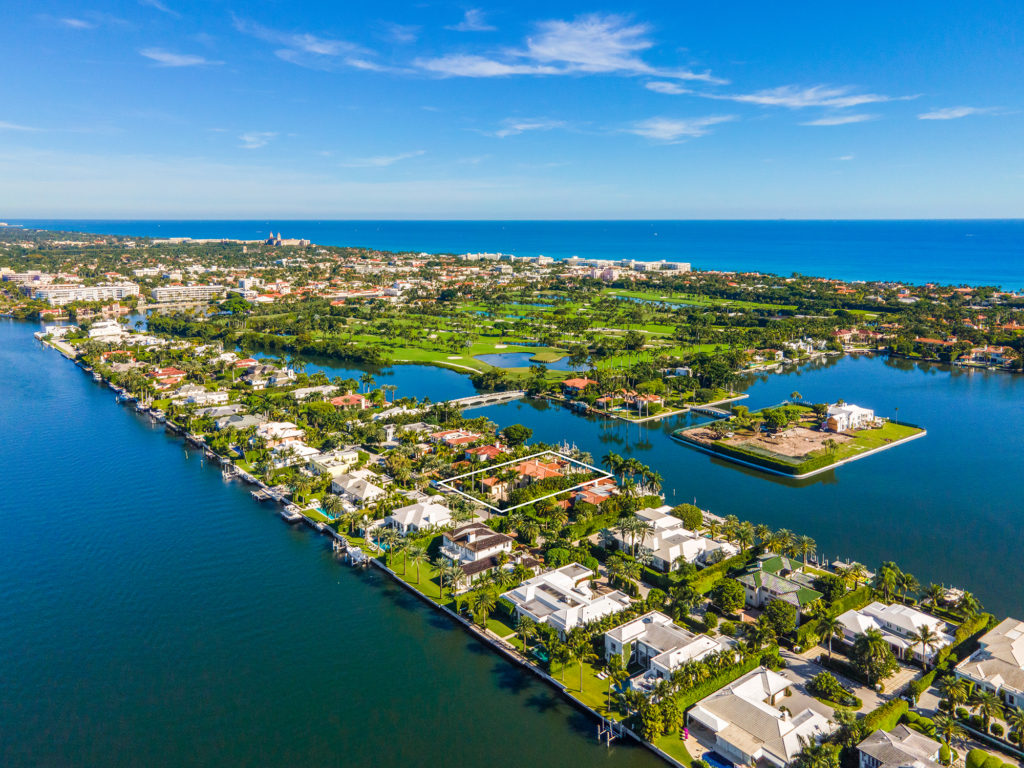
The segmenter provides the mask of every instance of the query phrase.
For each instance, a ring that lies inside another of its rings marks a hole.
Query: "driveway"
[[[796,654],[786,649],[780,649],[780,654],[787,664],[787,668],[781,672],[787,678],[794,681],[797,689],[810,696],[806,690],[806,683],[816,675],[825,669],[810,658],[806,658],[807,652],[803,655]],[[879,694],[872,689],[855,682],[844,676],[828,669],[844,687],[862,700],[863,706],[860,711],[866,713],[875,709],[891,697],[884,694]]]

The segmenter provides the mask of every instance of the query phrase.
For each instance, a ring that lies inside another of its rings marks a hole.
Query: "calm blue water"
[[[747,387],[751,409],[779,403],[796,391],[813,402],[844,400],[873,408],[879,415],[899,418],[928,428],[927,436],[801,482],[777,478],[702,454],[669,438],[672,431],[691,422],[687,416],[639,425],[579,415],[544,401],[522,401],[472,410],[499,424],[522,423],[534,428],[533,439],[556,443],[567,440],[590,452],[598,462],[608,451],[637,458],[663,475],[667,503],[697,502],[703,509],[809,535],[816,540],[820,555],[853,557],[872,567],[893,559],[925,584],[932,581],[968,587],[996,614],[1024,616],[1024,507],[1013,479],[1020,475],[1024,450],[1024,376],[911,363],[905,360],[846,356],[781,374],[750,378]]]
[[[690,261],[696,269],[758,271],[787,275],[794,272],[850,280],[888,280],[920,283],[995,284],[1014,291],[1024,288],[1024,220],[861,221],[173,221],[26,220],[15,222],[35,227],[137,236],[257,239],[266,237],[271,230],[326,245],[371,247],[384,250],[441,253],[489,251],[528,256],[542,254],[557,258],[577,256],[589,258]]]

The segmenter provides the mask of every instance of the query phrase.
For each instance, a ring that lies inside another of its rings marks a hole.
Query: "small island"
[[[772,473],[799,479],[809,477],[924,435],[927,431],[920,427],[877,416],[873,410],[839,400],[831,405],[823,403],[811,404],[796,398],[792,402],[752,412],[745,406],[735,406],[728,417],[674,432],[672,436],[681,442],[737,463]]]

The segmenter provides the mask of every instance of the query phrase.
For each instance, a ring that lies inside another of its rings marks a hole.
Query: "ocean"
[[[965,285],[997,285],[1008,290],[1024,290],[1024,220],[814,221],[398,221],[88,220],[10,220],[31,227],[133,236],[258,239],[272,232],[325,245],[369,247],[382,250],[436,253],[499,252],[522,256],[545,255],[560,259],[576,255],[585,258],[687,261],[700,270],[755,271],[785,275],[796,273],[848,280],[874,280]]]

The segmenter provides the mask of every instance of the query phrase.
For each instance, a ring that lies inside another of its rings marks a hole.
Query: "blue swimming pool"
[[[734,764],[721,756],[715,752],[707,752],[701,758],[712,768],[734,768]]]

